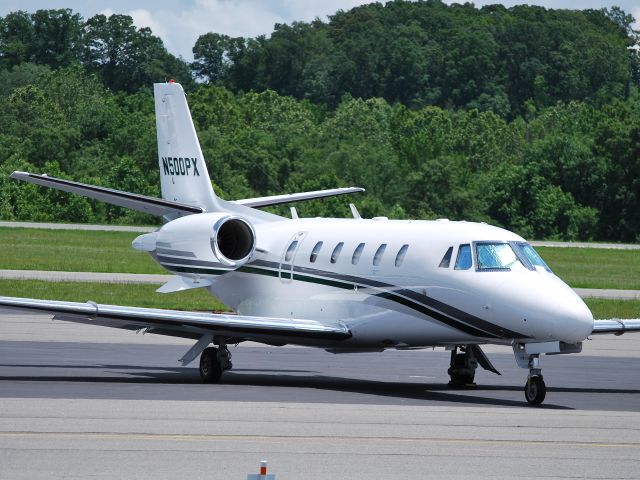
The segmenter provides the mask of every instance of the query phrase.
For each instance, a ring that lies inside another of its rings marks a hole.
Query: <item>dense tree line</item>
[[[381,97],[392,103],[398,102],[417,108],[427,105],[454,108],[490,110],[508,119],[525,114],[531,103],[539,108],[554,105],[557,101],[588,100],[599,102],[628,96],[630,82],[637,81],[638,61],[637,50],[628,49],[636,42],[630,27],[632,19],[619,9],[574,11],[545,9],[533,6],[519,6],[508,9],[498,4],[476,9],[472,3],[447,5],[438,0],[412,2],[400,0],[384,4],[371,4],[336,13],[327,24],[319,20],[309,23],[277,24],[271,36],[251,39],[231,38],[214,32],[201,36],[194,47],[194,71],[203,79],[239,91],[272,89],[281,94],[336,106],[345,93],[361,98]]]
[[[537,7],[449,7],[437,2],[393,2],[385,6],[371,5],[336,14],[330,21],[277,27],[271,38],[231,39],[215,34],[203,35],[195,46],[194,71],[207,81],[194,83],[186,63],[170,55],[148,29],[136,29],[128,16],[97,16],[85,21],[67,9],[8,14],[0,22],[0,218],[7,219],[106,222],[153,222],[158,220],[72,195],[8,180],[12,170],[33,171],[149,195],[159,195],[155,127],[151,83],[170,77],[182,81],[190,92],[189,102],[217,193],[231,199],[350,185],[366,186],[367,194],[352,198],[364,216],[385,215],[394,218],[447,218],[485,221],[512,229],[530,238],[550,238],[640,241],[640,106],[635,69],[635,51],[625,48],[635,41],[630,18],[619,10],[574,12],[546,11]],[[458,27],[463,35],[457,55],[452,43],[433,48],[448,59],[441,70],[449,76],[455,63],[457,75],[440,80],[448,89],[433,87],[435,78],[424,62],[424,85],[411,75],[417,71],[401,42],[450,38]],[[338,198],[299,204],[300,215],[348,216],[347,199]],[[570,22],[572,31],[593,36],[589,53],[566,50],[545,51],[542,44],[559,46],[572,35],[552,29]],[[522,73],[526,62],[535,58],[544,66],[536,81],[542,96],[528,90],[523,77],[514,81],[506,66],[509,60]],[[486,86],[496,82],[492,72],[509,82],[500,83],[503,109],[479,101]],[[340,63],[335,54],[355,63],[352,73],[363,77],[342,77],[338,88],[330,62]],[[291,71],[325,61],[327,76],[292,77]],[[476,36],[489,32],[499,53],[489,53],[485,64]],[[263,70],[255,84],[240,85],[240,69]],[[524,24],[525,37],[499,37],[512,22]],[[468,80],[483,85],[480,90],[466,89],[461,72],[468,67]],[[549,67],[548,60],[573,67],[563,72]],[[317,96],[300,89],[304,85],[318,85]],[[249,60],[263,48],[270,58]],[[198,49],[218,50],[216,55],[198,55]],[[378,76],[368,76],[366,65],[378,68]],[[323,61],[309,53],[314,49],[326,55]],[[404,37],[402,25],[413,30]],[[409,69],[404,77],[395,67]],[[395,33],[379,37],[386,28]],[[282,68],[267,72],[282,61]],[[583,84],[583,90],[568,87]]]

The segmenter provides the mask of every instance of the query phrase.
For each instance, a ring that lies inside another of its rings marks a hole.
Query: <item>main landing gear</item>
[[[447,371],[450,377],[449,386],[458,387],[464,387],[475,386],[474,379],[476,370],[479,364],[484,369],[500,375],[499,371],[494,367],[479,346],[471,344],[472,345],[456,346],[451,350],[450,368]],[[461,353],[457,353],[459,349]]]
[[[223,372],[232,369],[231,354],[224,343],[217,348],[213,347],[208,347],[203,350],[200,359],[200,364],[199,369],[201,378],[204,383],[217,383],[219,382]]]
[[[458,347],[454,347],[451,351],[450,367],[447,371],[450,377],[449,386],[458,387],[475,386],[474,379],[476,370],[478,363],[470,347],[461,346],[460,349],[463,353],[458,353]]]
[[[198,340],[184,355],[179,361],[185,366],[188,365],[200,355],[200,362],[199,369],[201,378],[204,383],[219,383],[223,371],[232,369],[231,354],[227,347],[228,338],[217,336],[210,334],[206,334],[201,336]],[[219,346],[217,348],[208,346],[212,343]]]

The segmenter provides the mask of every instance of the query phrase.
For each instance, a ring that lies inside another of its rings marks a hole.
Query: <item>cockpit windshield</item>
[[[535,271],[541,268],[551,273],[551,270],[529,243],[520,241],[476,241],[471,244],[459,244],[455,265],[455,270],[469,270],[475,264],[475,271],[510,271],[515,267],[519,269],[525,268],[531,271]],[[440,268],[449,268],[453,247],[449,247],[439,265]],[[476,256],[471,256],[473,251]]]
[[[509,269],[517,262],[521,263],[518,257],[509,243],[487,242],[478,242],[476,245],[476,254],[478,270],[504,270]]]

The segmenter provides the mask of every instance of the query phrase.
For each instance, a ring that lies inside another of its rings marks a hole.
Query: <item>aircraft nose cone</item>
[[[571,291],[572,295],[567,295],[566,303],[560,307],[556,318],[554,330],[558,339],[567,343],[575,343],[584,340],[593,331],[593,317],[591,311],[577,294]]]

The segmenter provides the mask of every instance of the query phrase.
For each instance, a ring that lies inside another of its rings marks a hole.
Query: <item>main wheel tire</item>
[[[221,377],[223,371],[217,357],[218,349],[213,347],[207,347],[202,353],[200,359],[200,375],[203,383],[218,383]]]
[[[528,378],[527,382],[524,387],[525,397],[527,401],[530,405],[540,405],[544,401],[546,394],[546,386],[542,376],[535,375]]]
[[[471,374],[463,374],[453,373],[457,370],[465,368],[465,353],[459,353],[454,357],[453,365],[449,368],[448,372],[450,377],[449,385],[459,387],[466,386],[474,383],[475,373]]]

